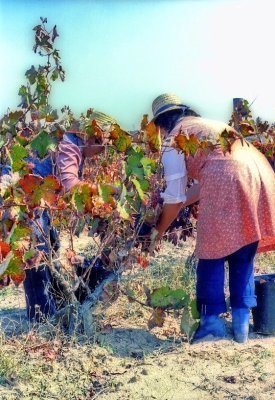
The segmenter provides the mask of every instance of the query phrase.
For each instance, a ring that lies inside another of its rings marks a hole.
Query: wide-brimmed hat
[[[103,130],[108,127],[112,124],[118,124],[116,120],[112,117],[104,113],[97,111],[93,109],[89,109],[87,113],[87,117],[91,120],[95,120],[98,126]],[[80,121],[78,120],[74,120],[68,128],[67,131],[68,132],[74,133],[81,136],[84,134],[85,136],[85,130]]]
[[[179,109],[183,109],[183,110],[187,108],[183,103],[182,99],[178,96],[174,94],[173,94],[166,93],[159,96],[153,101],[152,106],[153,117],[152,121],[153,121],[160,115],[168,111]]]
[[[113,124],[117,124],[117,121],[112,117],[104,113],[94,110],[93,110],[89,117],[91,120],[95,120],[96,122],[100,127],[100,128],[104,128],[106,126]]]

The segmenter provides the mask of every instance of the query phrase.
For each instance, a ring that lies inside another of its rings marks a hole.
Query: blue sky
[[[48,17],[49,26],[56,24],[60,35],[55,43],[61,54],[63,66],[66,72],[66,82],[53,85],[51,104],[59,108],[66,104],[77,114],[91,107],[112,115],[127,129],[133,129],[138,126],[143,113],[151,113],[151,101],[162,92],[171,92],[180,95],[186,104],[190,105],[205,117],[228,121],[233,97],[244,97],[253,102],[254,113],[270,121],[275,120],[274,37],[274,22],[275,0],[265,0],[108,0],[70,0],[0,0],[0,116],[9,108],[15,108],[19,102],[18,89],[24,81],[24,73],[32,64],[37,65],[42,62],[39,56],[32,53],[33,37],[32,27],[39,23],[39,16]]]

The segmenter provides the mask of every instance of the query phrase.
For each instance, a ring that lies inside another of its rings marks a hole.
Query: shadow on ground
[[[25,333],[30,329],[30,324],[27,318],[26,312],[26,308],[19,308],[15,309],[12,309],[0,310],[0,328],[3,333],[7,336],[11,336],[18,335]]]
[[[168,340],[161,339],[156,336],[145,329],[139,328],[113,328],[111,333],[105,334],[99,334],[97,338],[98,342],[101,346],[106,347],[110,351],[116,356],[123,357],[132,357],[138,359],[142,359],[144,356],[159,352],[159,351],[163,352],[168,351],[175,348],[175,342]]]

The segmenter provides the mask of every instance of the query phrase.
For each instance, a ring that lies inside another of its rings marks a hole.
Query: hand
[[[151,232],[150,239],[150,244],[148,250],[150,255],[153,255],[155,250],[158,251],[159,251],[160,246],[160,242],[161,236],[156,228],[153,228]]]
[[[84,156],[88,158],[92,158],[94,156],[103,152],[104,151],[104,147],[100,142],[99,144],[95,137],[91,137],[89,138],[88,138],[85,144],[83,151]]]

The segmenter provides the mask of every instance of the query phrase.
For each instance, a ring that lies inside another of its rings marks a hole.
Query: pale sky
[[[34,36],[31,28],[40,22],[40,16],[47,17],[49,28],[56,24],[60,36],[56,41],[56,46],[60,51],[63,66],[66,72],[65,83],[54,83],[50,104],[58,108],[68,104],[77,115],[91,107],[112,115],[127,129],[137,128],[144,113],[151,113],[151,102],[158,95],[165,92],[175,93],[182,97],[185,104],[190,105],[204,117],[229,121],[233,97],[245,97],[252,103],[255,114],[271,121],[275,121],[275,53],[274,49],[275,35],[274,26],[275,0],[99,0],[23,0],[0,0],[0,116],[9,108],[14,108],[19,104],[18,89],[25,82],[24,73],[32,64],[38,66],[43,60],[32,52]]]

